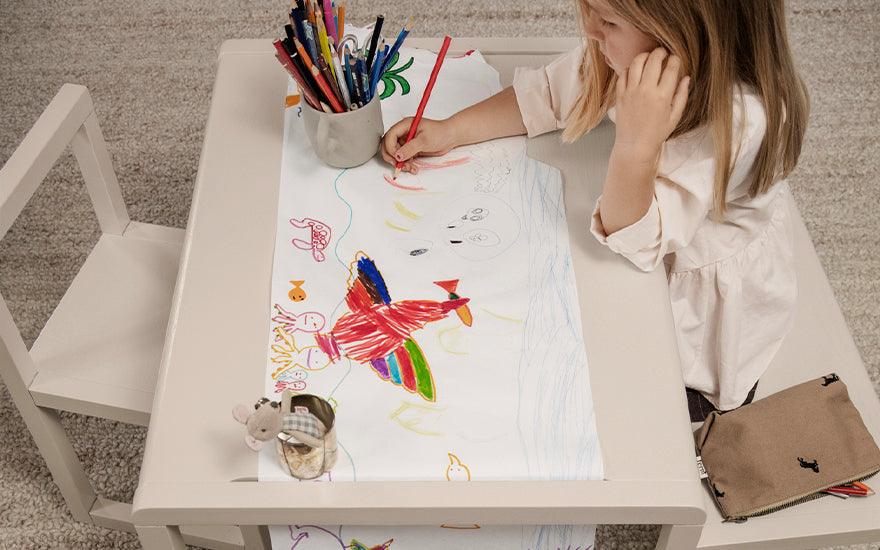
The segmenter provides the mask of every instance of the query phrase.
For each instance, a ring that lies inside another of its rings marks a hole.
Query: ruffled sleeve
[[[513,86],[524,124],[530,137],[564,128],[568,117],[579,95],[582,85],[579,78],[579,71],[585,51],[584,46],[579,46],[543,67],[531,68],[517,67],[513,81]]]
[[[629,226],[608,235],[603,227],[600,213],[601,195],[597,201],[591,221],[591,232],[601,243],[630,260],[635,266],[644,271],[651,271],[660,265],[667,254],[687,247],[706,220],[713,205],[715,170],[716,166],[714,146],[711,135],[704,129],[699,129],[666,142],[662,151],[658,172],[661,176],[655,180],[654,194],[650,207],[643,217]],[[741,137],[738,151],[734,140],[734,167],[728,187],[728,198],[744,191],[751,167],[763,139],[765,128],[764,111],[758,99],[746,95],[744,120],[742,108],[735,108],[734,132]]]

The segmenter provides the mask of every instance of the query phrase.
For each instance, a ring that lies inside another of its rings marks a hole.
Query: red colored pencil
[[[447,35],[444,40],[425,90],[415,116],[411,124],[405,143],[408,143],[416,134],[420,121],[441,67],[451,42],[451,37]],[[396,180],[404,163],[398,160],[395,165],[394,178]]]
[[[826,491],[831,492],[846,494],[856,496],[868,496],[868,492],[866,490],[854,487],[837,486],[826,489]]]

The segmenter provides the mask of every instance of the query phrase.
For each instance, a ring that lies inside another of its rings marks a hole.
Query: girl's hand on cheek
[[[668,56],[666,49],[658,48],[650,53],[642,53],[633,60],[627,71],[618,78],[616,101],[617,116],[615,149],[619,152],[625,152],[647,162],[654,162],[661,147],[680,121],[688,96],[689,77],[679,78],[680,60],[677,56]]]

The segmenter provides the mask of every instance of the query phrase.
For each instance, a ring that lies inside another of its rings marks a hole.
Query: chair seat
[[[123,236],[102,235],[53,313],[30,351],[38,373],[29,387],[37,405],[146,426],[148,424],[184,235],[184,230],[132,222]]]
[[[847,386],[849,394],[875,441],[880,441],[880,402],[856,348],[804,225],[792,202],[795,231],[795,249],[798,283],[798,303],[794,324],[773,361],[760,380],[755,398],[759,399],[805,381],[836,372]],[[798,549],[868,542],[880,540],[880,496],[843,499],[827,496],[764,516],[750,519],[742,524],[724,523],[707,489],[705,506],[707,517],[698,548],[715,550],[739,548]],[[880,489],[880,474],[866,481],[873,488]]]

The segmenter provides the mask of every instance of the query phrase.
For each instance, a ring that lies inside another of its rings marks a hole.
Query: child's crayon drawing
[[[307,241],[297,238],[292,239],[292,244],[299,249],[304,250],[311,251],[314,259],[318,262],[323,262],[325,258],[323,251],[328,246],[331,236],[331,230],[329,226],[317,220],[309,218],[298,219],[294,218],[289,220],[291,225],[297,228],[309,229],[311,239]]]
[[[469,467],[461,462],[460,458],[456,455],[450,452],[446,454],[450,460],[446,467],[445,476],[447,481],[471,481],[471,473]]]
[[[421,435],[432,436],[443,436],[443,432],[439,431],[435,428],[445,408],[433,405],[409,403],[404,401],[400,406],[389,415],[389,418],[405,429]]]
[[[342,315],[329,332],[315,334],[318,345],[334,362],[343,355],[363,364],[368,364],[379,377],[420,396],[427,401],[436,401],[434,378],[422,350],[412,337],[412,333],[430,323],[444,318],[453,310],[461,317],[459,310],[466,308],[469,298],[458,298],[440,301],[423,299],[392,301],[384,279],[372,259],[360,253],[350,267],[351,275],[345,301],[350,311]]]
[[[402,66],[394,68],[397,62],[401,59],[399,50],[391,58],[385,67],[387,67],[381,79],[381,83],[384,84],[384,88],[380,95],[380,100],[385,100],[391,97],[397,89],[398,84],[401,91],[401,95],[407,95],[410,91],[410,84],[406,78],[402,76],[402,73],[412,66],[414,61],[412,57]]]
[[[330,482],[416,480],[430,481],[603,479],[603,468],[595,421],[560,171],[527,157],[526,138],[516,137],[461,147],[441,157],[417,157],[418,174],[403,172],[393,181],[393,168],[378,157],[354,168],[335,169],[317,162],[295,109],[286,109],[277,213],[265,366],[265,394],[290,389],[329,398],[334,407],[340,449]],[[594,525],[480,525],[476,517],[453,521],[439,515],[428,525],[303,525],[270,529],[275,546],[300,550],[334,548],[343,550],[479,548],[483,550],[586,550],[594,545]],[[441,120],[501,90],[499,76],[476,50],[468,55],[446,59],[425,111],[425,117]],[[378,89],[385,129],[415,112],[436,58],[435,54],[402,47]],[[286,479],[270,447],[260,456],[259,479]]]
[[[308,297],[306,293],[302,286],[305,282],[304,280],[292,280],[288,281],[293,285],[291,289],[288,293],[289,299],[294,302],[299,302],[304,300]]]
[[[309,333],[314,333],[323,329],[326,324],[326,320],[323,314],[315,311],[310,311],[299,314],[296,314],[287,310],[279,304],[273,304],[275,315],[270,319],[279,325],[285,332],[292,333],[298,331]],[[281,337],[276,331],[275,336],[275,340],[281,340]]]

